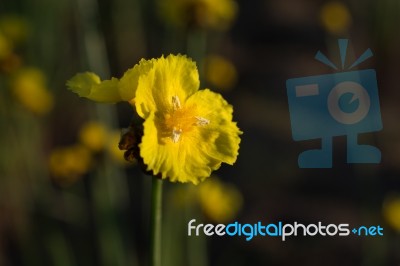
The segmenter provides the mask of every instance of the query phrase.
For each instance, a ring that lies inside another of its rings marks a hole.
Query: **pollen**
[[[172,132],[171,138],[174,143],[177,143],[179,141],[182,131],[181,129],[173,129]]]
[[[172,96],[172,102],[174,111],[175,110],[177,110],[181,108],[181,104],[178,96]]]
[[[196,106],[182,106],[182,105],[178,96],[172,96],[172,107],[170,111],[164,116],[165,124],[164,128],[167,136],[169,136],[173,143],[178,143],[182,139],[182,135],[193,130],[194,127],[199,126],[206,126],[211,122],[207,119],[196,115]]]
[[[209,124],[210,122],[209,120],[202,117],[196,116],[195,117],[197,121],[196,120],[196,125],[204,126]]]

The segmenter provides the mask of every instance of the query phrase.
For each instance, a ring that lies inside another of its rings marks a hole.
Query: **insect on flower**
[[[139,154],[140,154],[139,148],[138,146],[141,140],[143,134],[143,130],[141,126],[135,125],[134,123],[130,123],[132,124],[127,128],[123,128],[121,132],[121,137],[118,146],[120,150],[125,150],[124,157],[126,161],[132,162],[136,159],[140,158]]]
[[[207,89],[199,90],[200,84],[198,71],[195,62],[183,55],[170,55],[162,58],[147,60],[143,59],[136,65],[124,73],[123,78],[101,81],[99,77],[93,73],[84,73],[78,74],[67,82],[67,86],[73,91],[82,96],[98,102],[110,102],[127,101],[134,107],[139,117],[143,120],[138,124],[131,124],[129,128],[123,131],[119,145],[120,150],[126,150],[125,157],[128,161],[137,160],[139,164],[144,167],[145,171],[163,179],[168,179],[173,182],[190,182],[197,184],[210,176],[211,172],[218,169],[222,163],[234,164],[237,158],[239,147],[241,131],[233,120],[233,107],[219,94]]]

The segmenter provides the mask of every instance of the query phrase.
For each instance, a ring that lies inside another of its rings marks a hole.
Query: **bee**
[[[118,146],[120,150],[128,150],[134,147],[137,142],[134,129],[131,125],[130,127],[126,128],[123,128],[121,131],[121,137]]]
[[[141,169],[144,173],[149,175],[153,175],[152,171],[147,171],[147,167],[144,163],[142,158],[140,156],[140,152],[139,145],[141,141],[143,134],[143,121],[140,123],[132,123],[128,128],[122,129],[121,133],[121,137],[118,146],[120,150],[125,150],[124,157],[126,161],[131,162],[136,161]],[[162,176],[157,176],[160,178]]]
[[[141,127],[136,126],[132,123],[128,128],[122,129],[121,134],[120,142],[119,142],[118,146],[120,150],[125,150],[124,157],[126,161],[132,162],[136,159],[139,159],[139,149],[138,144],[140,143],[142,135],[143,135],[143,131]]]

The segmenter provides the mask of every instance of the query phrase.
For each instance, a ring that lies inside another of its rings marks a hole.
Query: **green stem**
[[[152,195],[151,218],[151,266],[161,266],[161,241],[162,229],[161,231],[162,225],[162,180],[156,177],[153,177],[152,188]]]

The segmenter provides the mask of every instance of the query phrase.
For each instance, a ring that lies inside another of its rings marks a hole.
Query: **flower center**
[[[194,126],[204,126],[209,124],[211,122],[207,119],[202,117],[196,116],[196,106],[186,107],[182,107],[178,96],[172,96],[172,108],[170,112],[165,115],[165,123],[166,129],[169,133],[168,134],[173,142],[176,143],[180,140],[182,134],[189,132],[193,129]]]

